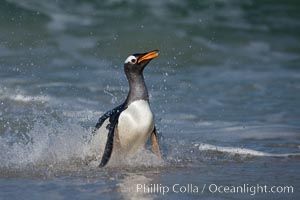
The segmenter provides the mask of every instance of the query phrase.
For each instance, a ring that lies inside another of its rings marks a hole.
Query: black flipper
[[[115,127],[117,123],[115,120],[114,122],[109,125],[109,132],[108,134],[106,143],[104,151],[102,156],[101,163],[100,162],[99,167],[104,167],[108,162],[111,156],[113,148],[114,137]]]
[[[123,106],[124,108],[123,104],[115,108],[114,109],[107,112],[101,116],[98,120],[97,124],[96,124],[94,129],[92,133],[94,136],[96,132],[100,127],[101,129],[101,127],[107,118],[110,117],[115,114],[119,112],[121,111],[119,110],[123,110]]]
[[[95,127],[95,131],[101,127],[105,120],[109,117],[109,122],[110,122],[106,128],[109,130],[105,147],[103,155],[99,167],[104,167],[108,162],[111,156],[113,149],[114,138],[115,128],[118,123],[118,119],[120,114],[124,109],[124,104],[121,105],[106,113],[101,117],[100,117],[98,122]]]

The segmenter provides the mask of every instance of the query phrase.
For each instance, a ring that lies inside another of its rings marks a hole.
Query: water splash
[[[71,118],[67,118],[63,116],[57,117],[58,113],[54,116],[50,116],[49,113],[44,113],[45,115],[36,118],[32,128],[32,129],[25,133],[21,133],[27,137],[18,137],[14,134],[9,134],[1,135],[0,140],[0,169],[22,170],[33,169],[37,171],[44,169],[46,170],[53,169],[60,171],[72,170],[75,171],[80,170],[85,167],[98,168],[106,138],[105,133],[101,133],[93,137],[91,128],[86,128],[80,125],[79,121]],[[163,161],[158,158],[150,151],[145,148],[134,156],[124,160],[121,162],[114,163],[109,167],[118,167],[122,166],[129,167],[148,167],[163,166]]]
[[[48,120],[50,117],[45,121],[41,119],[36,121],[33,127],[26,135],[26,141],[18,139],[13,135],[8,135],[0,138],[1,149],[0,154],[1,161],[0,168],[23,168],[30,165],[49,165],[67,161],[72,158],[83,159],[87,153],[88,148],[83,139],[85,134],[89,134],[86,130],[77,124],[65,122],[66,123],[61,123],[56,119]]]

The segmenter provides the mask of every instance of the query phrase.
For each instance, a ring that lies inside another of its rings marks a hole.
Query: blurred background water
[[[45,1],[33,0],[2,0],[0,4],[0,184],[0,199],[90,199],[101,198],[124,199],[177,199],[205,198],[214,199],[251,199],[250,194],[212,194],[208,191],[196,194],[186,193],[182,194],[170,193],[166,195],[136,193],[135,184],[161,184],[171,186],[176,183],[201,185],[213,183],[227,185],[253,184],[290,185],[294,186],[294,194],[257,194],[256,199],[299,199],[300,177],[299,173],[300,135],[300,2],[293,0],[279,1],[263,0],[225,1],[221,0],[185,1],[173,0],[163,1],[155,0],[146,2],[115,0],[92,1],[68,0]],[[122,103],[127,94],[127,82],[123,72],[123,63],[127,56],[133,53],[149,51],[158,48],[162,54],[145,69],[145,77],[150,94],[150,99],[157,125],[162,136],[160,142],[165,160],[161,162],[151,154],[143,152],[124,166],[109,169],[99,169],[94,165],[87,165],[85,161],[92,154],[86,138],[91,136],[91,130],[102,113]]]

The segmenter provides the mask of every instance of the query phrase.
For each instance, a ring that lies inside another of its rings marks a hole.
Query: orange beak
[[[155,51],[151,51],[143,55],[143,56],[139,58],[137,62],[138,64],[145,60],[149,60],[155,58],[159,55],[159,51],[157,50],[153,50]]]

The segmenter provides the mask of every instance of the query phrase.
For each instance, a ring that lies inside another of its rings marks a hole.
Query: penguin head
[[[138,53],[131,55],[125,60],[124,65],[124,69],[126,74],[129,73],[138,74],[142,73],[147,64],[153,59],[157,57],[159,55],[159,51],[158,50],[154,50],[146,53]]]

